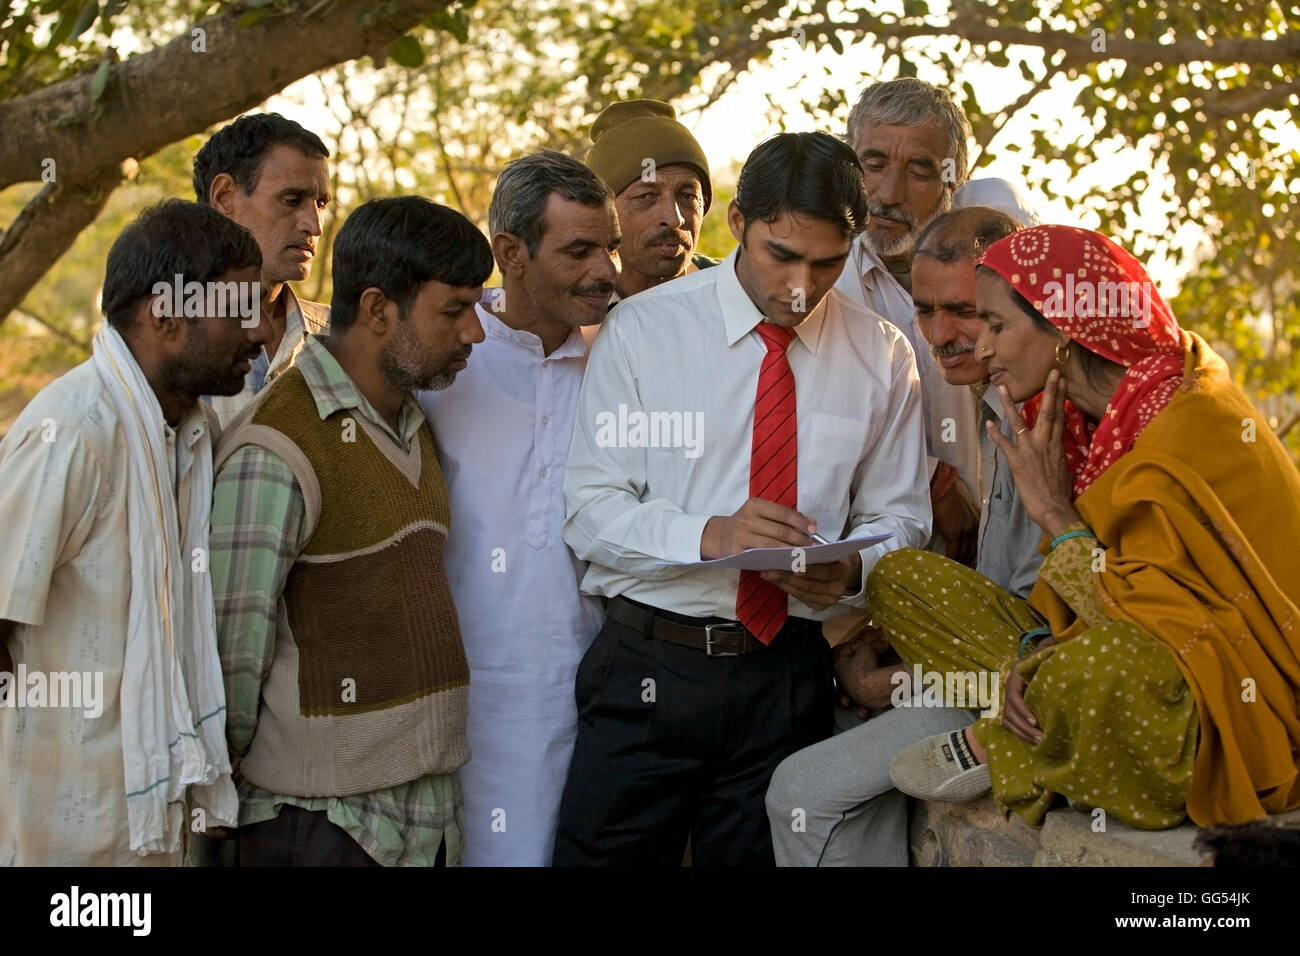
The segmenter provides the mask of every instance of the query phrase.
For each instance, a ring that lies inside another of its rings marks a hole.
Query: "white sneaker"
[[[987,765],[979,762],[971,751],[962,729],[929,737],[901,751],[891,763],[890,775],[897,789],[909,795],[920,799],[951,802],[965,802],[978,798],[991,790],[991,774]]]

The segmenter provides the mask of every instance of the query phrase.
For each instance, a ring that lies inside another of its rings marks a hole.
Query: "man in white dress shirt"
[[[783,757],[830,734],[834,701],[830,654],[818,622],[839,609],[862,606],[862,579],[884,552],[925,542],[930,524],[921,405],[912,351],[899,331],[832,288],[866,217],[862,171],[848,146],[823,133],[781,134],[757,147],[741,172],[727,221],[739,245],[722,264],[640,293],[613,310],[594,346],[582,390],[565,479],[566,539],[589,566],[582,591],[609,598],[606,620],[577,673],[578,737],[561,808],[555,855],[556,865],[678,865],[689,832],[694,865],[773,865],[773,851],[762,798],[771,772]],[[808,547],[814,532],[829,540],[880,532],[891,538],[833,564],[800,564],[795,550],[789,571],[753,572],[691,565],[757,547]]]
[[[609,188],[584,164],[557,152],[542,151],[509,163],[499,178],[489,210],[490,233],[503,287],[488,307],[477,306],[486,339],[450,389],[421,393],[450,493],[453,518],[447,540],[446,564],[471,672],[468,733],[472,758],[459,772],[467,809],[463,866],[550,865],[558,808],[578,723],[573,694],[574,672],[603,620],[599,599],[578,593],[584,566],[563,542],[563,475],[587,353],[580,328],[601,322],[614,289],[619,229]]]

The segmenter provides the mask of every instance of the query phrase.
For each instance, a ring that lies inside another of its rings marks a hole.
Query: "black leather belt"
[[[609,600],[607,608],[607,615],[617,622],[655,639],[703,651],[709,656],[736,656],[762,650],[766,647],[739,622],[718,618],[693,618],[661,610],[621,596]],[[792,618],[791,622],[802,622],[812,626],[818,622]]]

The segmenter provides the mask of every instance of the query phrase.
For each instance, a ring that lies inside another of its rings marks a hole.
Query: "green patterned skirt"
[[[1199,729],[1194,698],[1168,649],[1130,623],[1108,619],[1072,639],[1018,659],[1020,636],[1045,623],[1031,606],[973,570],[942,556],[905,548],[882,558],[869,577],[866,594],[871,615],[910,670],[919,664],[923,672],[998,672],[998,715],[1003,710],[1006,676],[1016,666],[1027,683],[1024,698],[1044,735],[1038,744],[1030,744],[1004,729],[998,718],[980,719],[973,731],[987,752],[996,804],[1037,827],[1059,795],[1088,808],[1098,808],[1135,827],[1154,830],[1173,826],[1183,821]]]

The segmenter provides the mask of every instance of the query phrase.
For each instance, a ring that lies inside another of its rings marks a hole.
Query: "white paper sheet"
[[[795,552],[801,549],[804,565],[831,563],[892,537],[892,532],[851,538],[823,545],[811,545],[802,549],[783,547],[750,549],[727,557],[679,565],[685,567],[719,567],[755,570],[791,570],[795,562]]]

